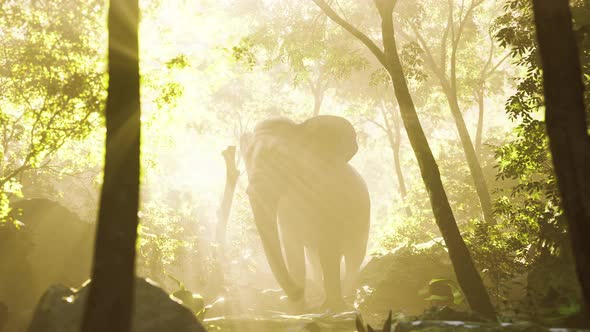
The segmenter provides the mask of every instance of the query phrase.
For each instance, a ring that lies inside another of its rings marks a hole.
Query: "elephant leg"
[[[362,263],[364,259],[365,253],[365,249],[358,249],[352,248],[344,254],[345,264],[345,277],[343,285],[345,295],[355,295],[355,288]]]
[[[344,302],[342,298],[340,272],[341,254],[332,248],[320,249],[320,262],[322,266],[323,274],[323,279],[326,297],[323,307],[327,309],[338,310],[344,308]]]
[[[290,234],[283,234],[283,248],[287,265],[289,272],[293,279],[293,280],[300,288],[305,290],[306,274],[304,247],[301,240],[300,242],[297,237]],[[291,310],[293,310],[293,314],[298,314],[304,312],[306,306],[305,299],[305,295],[299,300],[291,303]]]
[[[311,271],[311,279],[315,285],[321,287],[323,280],[323,273],[318,252],[308,247],[305,248],[307,259],[310,263]]]
[[[284,251],[288,269],[295,283],[302,288],[305,288],[306,269],[305,262],[304,246],[300,240],[293,236],[290,236],[290,234],[284,234],[283,239]]]

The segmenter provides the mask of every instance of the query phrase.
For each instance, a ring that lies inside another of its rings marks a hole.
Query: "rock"
[[[80,302],[74,303],[75,298],[75,294],[74,290],[62,285],[53,285],[45,292],[37,306],[33,315],[32,321],[29,327],[29,331],[57,331],[64,327],[63,331],[69,331],[79,327],[80,318],[82,313],[82,306]]]
[[[39,297],[52,284],[62,284],[73,287],[79,285],[90,277],[94,238],[94,224],[80,219],[78,215],[59,203],[48,199],[29,199],[15,202],[11,204],[13,210],[22,212],[16,218],[24,224],[24,230],[28,235],[33,248],[30,259],[33,270],[34,281],[39,292]]]
[[[471,312],[461,311],[445,306],[443,307],[434,307],[427,310],[416,318],[416,320],[425,321],[457,321],[480,322],[484,322],[488,321],[483,317],[475,313]]]
[[[135,306],[132,327],[132,332],[157,332],[164,331],[187,332],[202,332],[206,331],[189,309],[174,300],[163,290],[148,280],[136,277],[135,290]],[[43,296],[38,304],[27,332],[78,332],[80,326],[89,287],[88,283],[78,291],[59,285],[50,287]]]
[[[356,302],[362,312],[370,312],[385,316],[391,309],[395,312],[403,312],[409,315],[417,315],[421,313],[432,305],[431,301],[433,297],[429,297],[429,289],[431,281],[438,279],[454,282],[454,273],[448,257],[448,253],[440,246],[435,245],[430,247],[423,247],[411,246],[401,247],[384,255],[373,257],[360,273],[357,289],[359,289]]]
[[[42,294],[50,285],[61,284],[73,287],[79,285],[89,278],[93,248],[94,224],[82,220],[74,213],[57,202],[46,199],[27,199],[11,203],[11,216],[18,221],[19,227],[7,227],[11,225],[0,226],[0,301],[5,302],[12,311],[32,311]]]
[[[30,310],[37,299],[33,293],[34,284],[32,274],[32,267],[29,261],[30,254],[33,249],[26,233],[21,225],[10,222],[0,223],[0,301],[12,312],[17,311]]]

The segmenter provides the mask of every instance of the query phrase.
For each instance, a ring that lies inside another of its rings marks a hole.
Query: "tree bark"
[[[111,331],[116,332],[130,332],[133,307],[135,254],[138,219],[140,159],[140,102],[139,87],[138,28],[139,10],[137,0],[111,0],[108,16],[109,36],[109,53],[108,57],[109,83],[106,110],[106,147],[104,175],[99,213],[94,256],[92,279],[82,324],[82,331],[87,332]]]
[[[463,19],[460,22],[456,34],[453,21],[452,2],[449,3],[450,9],[447,27],[443,35],[441,46],[441,56],[440,65],[437,65],[433,55],[425,41],[414,26],[414,31],[419,42],[424,51],[424,58],[425,62],[438,79],[442,89],[445,95],[459,135],[461,143],[480,203],[484,220],[491,224],[495,224],[491,199],[487,184],[472,141],[468,131],[458,102],[457,89],[456,64],[457,54],[463,31],[468,18],[473,14],[474,9],[482,3],[482,1],[473,1],[467,9]],[[451,46],[450,73],[450,77],[447,76],[446,69],[446,43],[449,32],[452,42]],[[495,72],[495,68],[489,72],[491,73]]]
[[[490,195],[484,175],[467,128],[458,102],[456,89],[447,85],[443,85],[443,89],[447,98],[452,115],[454,119],[467,162],[480,203],[484,220],[491,224],[495,224],[495,219],[493,215],[493,209]]]
[[[409,138],[417,158],[422,177],[428,191],[436,222],[446,244],[458,282],[472,310],[491,318],[495,318],[496,314],[482,280],[476,268],[466,245],[460,233],[441,180],[439,169],[430,148],[418,118],[413,101],[406,82],[402,66],[399,57],[396,44],[392,17],[393,7],[390,0],[375,0],[378,9],[382,20],[382,30],[385,56],[387,63],[387,70],[391,76],[396,97],[400,106],[401,116]]]
[[[481,155],[483,130],[484,116],[485,107],[484,102],[484,92],[482,87],[481,91],[476,94],[478,106],[478,118],[475,139],[475,151],[477,156],[480,157]]]
[[[217,212],[216,239],[216,247],[214,251],[215,258],[211,281],[211,287],[213,292],[219,293],[222,291],[224,282],[224,269],[223,265],[225,261],[226,253],[226,240],[227,226],[237,183],[240,174],[236,167],[236,146],[228,146],[222,153],[226,167],[226,180],[223,195],[220,206]]]
[[[490,318],[496,318],[495,311],[466,245],[460,233],[442,183],[439,170],[421,125],[410,93],[405,78],[396,45],[392,15],[397,0],[374,0],[382,21],[382,32],[384,51],[380,50],[369,38],[336,14],[324,0],[313,0],[331,19],[340,25],[364,43],[378,59],[389,73],[393,83],[394,92],[400,108],[401,117],[411,145],[414,151],[431,203],[436,223],[444,239],[459,284],[472,310]]]
[[[403,175],[400,158],[401,132],[399,120],[395,111],[391,111],[393,123],[390,123],[384,109],[382,109],[382,114],[384,119],[386,132],[387,134],[388,140],[392,153],[395,173],[398,180],[400,194],[405,206],[405,212],[408,217],[412,217],[412,211],[410,207],[406,205],[407,193],[407,189]]]
[[[314,107],[312,116],[314,117],[319,115],[320,113],[321,107],[323,100],[323,92],[313,91],[314,97]]]
[[[584,90],[576,40],[572,28],[572,19],[568,0],[533,0],[533,7],[538,44],[543,72],[543,78],[546,109],[545,113],[547,129],[554,167],[567,221],[575,259],[578,278],[582,289],[586,312],[590,315],[590,243],[587,238],[590,233],[590,140],[583,96]]]
[[[312,117],[316,117],[320,114],[321,108],[326,90],[326,88],[322,81],[322,80],[320,76],[315,83],[310,78],[308,81],[309,86],[314,98],[314,106],[313,110]]]
[[[467,19],[472,16],[475,8],[483,2],[482,0],[474,1],[473,0],[469,6],[463,19],[461,19],[456,33],[452,25],[452,20],[453,16],[452,11],[452,1],[449,2],[451,12],[450,17],[452,46],[450,64],[450,83],[440,80],[444,90],[458,131],[461,142],[480,203],[484,220],[491,224],[495,224],[495,220],[492,207],[491,198],[483,172],[463,117],[458,100],[456,67],[457,57],[457,53]],[[463,6],[460,11],[463,12]]]
[[[237,182],[240,174],[236,166],[236,146],[229,146],[221,153],[225,161],[226,169],[226,179],[223,197],[218,211],[217,212],[218,221],[216,229],[216,241],[222,252],[226,251],[225,250],[227,226]]]

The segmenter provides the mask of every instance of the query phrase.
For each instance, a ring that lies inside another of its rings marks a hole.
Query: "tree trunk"
[[[392,79],[395,94],[398,101],[403,122],[417,159],[423,180],[428,191],[436,222],[446,244],[458,282],[472,310],[491,318],[495,318],[496,314],[482,280],[476,268],[466,245],[460,233],[442,183],[439,170],[420,123],[407,85],[397,49],[393,24],[392,14],[395,1],[387,0],[374,0],[379,11],[382,21],[382,29],[386,67]]]
[[[324,95],[324,91],[320,86],[321,82],[318,82],[318,86],[317,88],[312,85],[312,91],[314,98],[314,107],[312,116],[315,117],[319,115],[321,110],[321,108],[323,101]]]
[[[567,0],[533,0],[533,6],[538,43],[543,72],[547,130],[556,176],[569,229],[575,259],[578,278],[580,282],[585,303],[585,311],[590,315],[590,243],[587,239],[590,232],[590,141],[583,97],[584,89],[575,36],[572,30],[572,18]]]
[[[450,67],[450,78],[447,77],[446,70],[446,53],[442,52],[440,66],[436,64],[433,56],[423,38],[416,32],[418,39],[425,51],[425,62],[438,79],[441,87],[447,99],[460,139],[461,143],[480,203],[484,220],[491,224],[495,224],[490,194],[472,141],[468,131],[458,102],[457,89],[456,64],[457,53],[464,27],[469,17],[473,16],[473,10],[482,2],[471,2],[470,6],[462,17],[458,27],[457,36],[455,34],[453,19],[452,3],[450,3],[449,21],[447,27],[441,47],[444,51],[446,47],[446,35],[450,29],[452,43]]]
[[[224,191],[221,203],[217,213],[216,240],[217,248],[215,248],[215,258],[214,276],[212,282],[212,288],[217,292],[222,288],[224,280],[224,270],[222,265],[225,261],[225,253],[227,226],[237,183],[240,174],[236,167],[236,146],[228,146],[222,153],[226,167],[226,179]]]
[[[495,219],[493,215],[493,211],[490,194],[487,185],[484,175],[467,128],[458,102],[456,89],[453,88],[447,85],[443,85],[443,89],[447,98],[450,108],[453,117],[459,134],[460,139],[475,187],[480,203],[483,215],[485,221],[491,224],[495,224]]]
[[[138,28],[139,9],[137,0],[111,0],[108,17],[109,31],[109,53],[108,57],[109,83],[106,110],[106,128],[107,126],[104,178],[102,189],[93,266],[92,279],[82,324],[82,331],[87,332],[101,331],[130,332],[133,307],[135,254],[138,219],[140,157],[140,102],[139,87]]]
[[[391,111],[393,119],[393,124],[390,124],[389,119],[388,121],[384,108],[382,111],[387,133],[388,140],[392,153],[393,160],[395,173],[398,180],[400,195],[404,203],[405,207],[405,212],[408,217],[412,217],[412,212],[410,207],[406,205],[407,191],[400,160],[401,129],[400,126],[399,119],[396,119],[397,114],[393,111]]]
[[[382,33],[384,48],[383,52],[365,35],[342,18],[323,0],[313,0],[331,19],[344,28],[365,44],[370,51],[374,54],[388,72],[392,80],[394,92],[400,108],[401,117],[411,145],[414,151],[431,203],[435,220],[445,242],[459,284],[472,310],[490,318],[495,318],[496,314],[478,271],[476,269],[467,247],[459,231],[442,183],[439,170],[420,123],[405,79],[396,44],[392,16],[396,0],[374,0],[382,20]]]
[[[476,156],[481,157],[483,129],[485,104],[484,106],[484,91],[482,88],[481,91],[477,93],[478,113],[478,117],[476,133],[475,138],[475,146]]]
[[[386,68],[391,75],[396,96],[400,105],[402,119],[418,162],[422,177],[428,191],[436,222],[445,241],[459,284],[463,291],[472,310],[488,317],[495,317],[495,312],[481,278],[476,269],[466,245],[459,231],[440,177],[440,173],[421,126],[403,75],[403,71],[395,48],[392,29],[385,43],[387,45],[385,53],[391,60],[390,68]],[[383,22],[392,24],[391,19],[384,18]]]
[[[217,212],[218,221],[216,229],[216,241],[222,250],[223,251],[225,247],[227,226],[228,221],[232,206],[233,198],[240,173],[236,167],[236,146],[229,146],[221,153],[225,161],[226,169],[226,179],[223,197],[218,211]]]

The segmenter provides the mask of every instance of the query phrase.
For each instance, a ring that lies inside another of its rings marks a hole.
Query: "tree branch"
[[[344,19],[337,14],[324,0],[312,0],[330,19],[339,25],[350,33],[363,43],[376,57],[380,63],[386,66],[386,61],[384,53],[371,39]]]
[[[447,82],[447,79],[444,67],[439,67],[437,64],[431,51],[423,37],[418,30],[416,26],[412,24],[411,27],[418,42],[420,46],[424,52],[422,57],[426,64],[430,64],[430,68],[433,73],[438,77],[441,82]],[[406,34],[402,31],[401,32],[402,34]]]
[[[451,53],[451,74],[450,81],[452,89],[455,90],[456,88],[456,62],[457,52],[459,48],[459,44],[461,40],[465,25],[469,17],[471,17],[473,10],[483,2],[483,0],[472,0],[472,1],[463,17],[464,5],[462,1],[459,19],[459,26],[456,34],[457,35],[453,34],[453,43]],[[450,9],[452,12],[452,7]],[[449,4],[452,6],[452,3]]]

